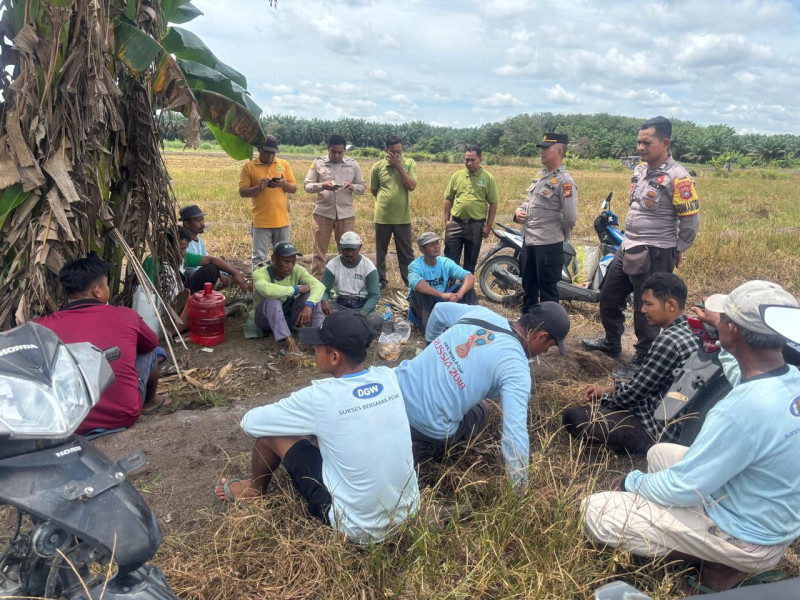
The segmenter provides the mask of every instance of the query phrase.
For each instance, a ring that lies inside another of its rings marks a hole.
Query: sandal
[[[161,403],[157,406],[153,408],[146,410],[142,410],[141,413],[143,415],[149,415],[157,412],[170,405],[171,403],[171,398],[166,395],[161,395]]]

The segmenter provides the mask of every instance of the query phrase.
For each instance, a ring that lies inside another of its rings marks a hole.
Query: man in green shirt
[[[409,194],[417,187],[417,167],[414,160],[403,158],[403,142],[398,136],[389,136],[386,141],[386,157],[372,166],[370,177],[370,191],[376,199],[374,220],[375,226],[377,268],[381,287],[386,286],[386,256],[391,237],[394,236],[401,277],[405,285],[408,286],[408,266],[413,259],[410,202]]]
[[[284,345],[284,353],[291,355],[301,355],[300,348],[291,336],[291,327],[320,327],[324,318],[320,303],[326,287],[303,267],[296,264],[297,256],[301,256],[291,242],[283,241],[275,244],[269,265],[254,270],[253,275],[255,309],[251,315],[258,329],[265,333],[273,332],[276,340]]]
[[[463,268],[474,274],[483,239],[489,235],[495,216],[499,199],[496,182],[493,176],[482,168],[482,151],[480,146],[472,145],[465,149],[465,168],[453,174],[445,192],[444,205],[445,239],[445,256],[458,264],[461,259],[462,248],[464,253]]]

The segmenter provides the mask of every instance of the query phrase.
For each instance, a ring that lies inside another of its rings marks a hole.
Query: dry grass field
[[[157,559],[180,598],[202,600],[282,598],[402,599],[523,598],[554,599],[590,598],[595,587],[616,579],[630,581],[658,600],[675,599],[674,588],[685,568],[679,564],[638,565],[625,553],[590,547],[580,533],[579,499],[640,463],[573,444],[560,430],[560,411],[577,400],[586,384],[606,380],[610,363],[576,351],[574,358],[545,357],[536,370],[536,386],[529,417],[531,448],[530,488],[522,495],[511,491],[504,476],[498,444],[499,422],[491,423],[486,438],[464,453],[453,454],[441,463],[423,463],[419,469],[425,507],[456,506],[457,517],[442,528],[424,518],[408,524],[396,537],[381,545],[362,548],[347,543],[335,533],[308,520],[286,477],[277,476],[275,493],[254,506],[228,507],[198,513],[189,527],[170,528]],[[750,278],[772,279],[800,295],[800,209],[794,195],[800,176],[754,171],[725,177],[703,172],[697,178],[702,210],[701,232],[680,274],[687,280],[693,301],[713,292],[729,290]],[[166,159],[180,205],[197,204],[209,214],[204,238],[210,253],[245,260],[250,256],[249,200],[237,196],[239,164],[224,156],[168,152]],[[614,208],[623,223],[630,172],[611,168],[592,171],[572,171],[580,190],[579,219],[575,234],[578,243],[596,243],[592,223],[607,192],[614,191]],[[442,229],[442,193],[456,165],[420,163],[418,188],[413,194],[414,233]],[[533,173],[523,167],[489,167],[499,183],[501,203],[497,220],[509,221]],[[293,241],[303,253],[311,253],[310,217],[315,198],[299,192],[290,199]],[[600,332],[593,306],[570,307],[573,323],[570,348],[580,336]],[[372,252],[372,197],[357,199],[358,232]],[[310,157],[288,157],[301,190]],[[246,473],[249,458],[244,454],[230,457],[231,473]],[[798,545],[781,565],[793,574],[798,572]],[[303,381],[314,377],[313,368],[304,367]],[[365,160],[360,163],[367,175],[371,163]],[[399,288],[399,276],[394,275],[393,286]],[[261,392],[271,394],[267,383]]]

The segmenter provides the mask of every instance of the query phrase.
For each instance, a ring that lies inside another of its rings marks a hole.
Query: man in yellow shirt
[[[252,222],[251,229],[253,240],[253,253],[252,260],[254,269],[266,262],[272,246],[282,241],[290,241],[290,229],[287,194],[296,193],[296,181],[288,162],[276,156],[278,149],[277,137],[268,134],[262,145],[258,148],[259,154],[258,158],[243,165],[240,176],[239,193],[241,197],[252,198]]]

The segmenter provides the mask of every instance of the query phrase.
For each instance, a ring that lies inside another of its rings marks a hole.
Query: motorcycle
[[[32,322],[0,334],[0,502],[17,510],[12,534],[0,556],[0,598],[23,597],[76,600],[176,600],[159,568],[145,563],[154,556],[163,538],[157,519],[135,488],[126,479],[126,474],[146,463],[143,453],[138,451],[114,463],[94,446],[73,433],[115,377],[108,362],[119,357],[119,348],[100,350],[89,343],[63,344],[51,330]]]
[[[716,331],[705,325],[696,316],[688,316],[688,323],[693,332],[701,339],[702,343],[687,359],[682,367],[675,370],[673,384],[656,409],[655,414],[656,419],[664,424],[680,419],[682,423],[678,444],[689,446],[695,440],[710,410],[732,390],[731,386],[726,377],[718,357],[719,353]],[[787,364],[800,366],[800,344],[788,339],[782,351]]]
[[[617,215],[611,211],[612,192],[601,202],[601,213],[595,218],[594,227],[600,242],[598,250],[601,257],[593,271],[587,278],[586,287],[573,283],[572,269],[574,268],[576,253],[574,246],[568,242],[563,242],[564,260],[561,279],[557,285],[560,300],[575,300],[599,304],[600,293],[608,268],[624,238],[624,232],[619,230],[619,221]],[[521,230],[499,223],[497,227],[492,227],[492,232],[499,241],[490,250],[476,268],[476,272],[480,271],[479,282],[482,292],[489,300],[499,303],[508,303],[521,297],[523,290],[520,261],[524,243]],[[511,254],[497,254],[504,249],[511,249]]]

